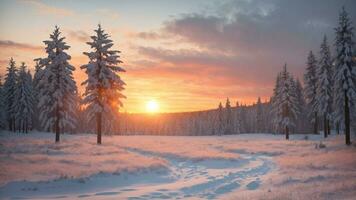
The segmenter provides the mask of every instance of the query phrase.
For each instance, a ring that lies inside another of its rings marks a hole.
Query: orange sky
[[[238,77],[226,77],[219,75],[212,79],[209,74],[213,74],[219,71],[218,62],[211,65],[200,64],[190,60],[176,62],[157,58],[144,52],[145,48],[169,49],[170,51],[181,50],[201,51],[200,47],[194,44],[179,42],[177,38],[166,37],[161,39],[154,38],[153,34],[149,34],[150,30],[162,23],[162,19],[157,16],[157,22],[147,24],[148,28],[142,29],[132,26],[130,22],[113,22],[123,17],[120,11],[112,12],[110,16],[105,17],[93,22],[86,20],[86,16],[75,12],[72,8],[50,5],[50,1],[18,1],[2,3],[4,11],[1,17],[1,26],[11,30],[0,30],[1,47],[0,58],[1,74],[3,74],[9,59],[13,56],[18,66],[24,60],[32,71],[34,64],[33,59],[45,55],[42,41],[48,39],[55,25],[59,25],[66,41],[71,47],[68,52],[72,57],[71,64],[77,67],[74,76],[80,91],[84,91],[80,84],[85,78],[85,74],[79,67],[89,61],[81,52],[89,50],[89,46],[85,44],[93,33],[99,20],[104,28],[114,41],[114,48],[120,50],[124,68],[128,71],[120,75],[127,85],[124,94],[127,98],[124,102],[123,111],[132,112],[146,112],[146,103],[150,100],[156,100],[159,105],[159,112],[170,112],[191,111],[215,108],[220,101],[224,101],[228,96],[234,101],[238,100],[246,103],[250,103],[256,100],[257,96],[269,97],[271,86],[257,90],[251,85],[237,84],[228,87],[224,87],[229,84],[235,84]],[[78,24],[73,26],[73,22],[67,22],[75,17]],[[106,10],[96,9],[95,13],[100,13]],[[6,19],[11,18],[11,27]],[[23,17],[13,18],[16,14]],[[30,21],[33,26],[27,26]],[[147,30],[148,34],[141,34]],[[131,21],[140,20],[135,18]]]
[[[90,51],[89,47],[86,43],[99,22],[114,42],[114,50],[121,50],[122,67],[128,71],[120,75],[127,84],[124,94],[128,97],[124,102],[123,112],[145,112],[146,103],[151,100],[159,102],[160,112],[172,112],[191,111],[216,108],[220,101],[224,102],[228,96],[234,106],[237,101],[248,104],[254,103],[259,96],[265,101],[272,93],[276,74],[286,62],[290,71],[301,79],[305,66],[305,61],[309,50],[318,51],[323,34],[327,34],[331,42],[333,37],[333,28],[336,24],[338,0],[329,5],[319,3],[321,12],[316,12],[315,8],[302,1],[287,3],[283,1],[260,1],[256,0],[224,1],[211,0],[181,1],[165,0],[147,1],[127,0],[115,1],[109,0],[99,1],[89,0],[85,1],[17,0],[1,0],[0,5],[0,72],[3,76],[10,57],[14,58],[18,65],[23,61],[33,70],[34,64],[33,59],[44,55],[43,40],[47,40],[55,25],[60,27],[67,44],[71,46],[68,52],[72,57],[70,63],[77,68],[74,74],[79,90],[84,91],[80,84],[86,77],[80,66],[87,63],[88,59],[83,55],[83,51]],[[345,1],[346,7],[354,6],[354,1]]]
[[[228,96],[234,105],[236,100],[248,104],[256,101],[256,89],[252,86],[237,86],[225,88],[224,86],[229,83],[230,79],[222,77],[218,77],[214,80],[204,80],[201,76],[210,71],[200,73],[201,75],[166,70],[165,68],[169,68],[169,63],[160,63],[154,66],[150,69],[135,67],[135,62],[131,63],[129,59],[125,59],[125,50],[121,49],[122,53],[123,67],[128,71],[120,75],[127,85],[123,93],[128,97],[124,101],[124,107],[121,111],[134,112],[146,112],[146,103],[151,100],[156,100],[159,104],[159,112],[171,112],[192,111],[216,108],[220,100],[224,102]],[[3,63],[1,63],[1,74],[3,74],[8,61],[6,59],[13,56],[18,65],[24,60],[33,72],[34,63],[31,59],[45,55],[42,49],[32,48],[22,48],[8,47],[6,52],[1,52],[0,55],[5,58]],[[84,92],[84,87],[79,84],[86,79],[86,74],[79,67],[88,61],[87,57],[83,55],[73,55],[70,63],[76,67],[74,74],[75,79],[80,92]],[[204,66],[197,66],[193,63],[187,63],[188,67],[199,68],[204,68]],[[271,88],[265,91],[261,91],[261,94],[267,94],[263,99],[267,99]],[[238,96],[228,95],[236,93],[237,90],[244,96]],[[70,39],[66,40],[70,45]],[[213,82],[219,79],[217,83]]]
[[[140,68],[134,58],[130,56],[130,48],[126,49],[117,44],[114,46],[122,51],[121,57],[124,62],[122,66],[128,71],[121,74],[122,79],[126,82],[127,86],[123,93],[128,97],[124,101],[124,106],[123,111],[132,112],[146,112],[146,103],[151,100],[156,100],[159,104],[159,112],[171,112],[192,111],[208,109],[217,107],[219,101],[224,101],[228,97],[232,98],[233,104],[238,100],[248,104],[256,101],[256,89],[252,86],[241,86],[237,85],[232,87],[223,87],[230,82],[229,77],[217,77],[213,80],[207,80],[202,77],[206,73],[214,73],[214,70],[208,69],[204,69],[205,66],[200,66],[193,63],[185,63],[184,65],[195,70],[202,71],[197,74],[191,72],[177,71],[171,69],[170,63],[163,62],[159,62],[150,68]],[[1,60],[1,74],[3,74],[9,58],[13,56],[18,65],[24,60],[33,72],[34,63],[31,59],[45,55],[43,47],[31,47],[10,45],[7,47],[2,46],[7,50],[0,52]],[[72,49],[68,51],[72,56],[70,63],[76,67],[74,74],[80,92],[84,91],[80,83],[84,81],[87,76],[79,67],[89,61],[86,56],[72,53]],[[74,38],[68,37],[67,43],[72,46],[78,43]],[[265,94],[264,98],[267,99],[271,88],[269,88],[264,91],[261,91],[260,95]],[[241,92],[241,96],[231,95],[236,93]],[[64,29],[63,33],[66,37],[68,35]]]

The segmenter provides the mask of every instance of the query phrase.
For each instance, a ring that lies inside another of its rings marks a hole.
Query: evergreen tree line
[[[17,70],[15,61],[11,58],[9,63],[8,72],[4,86],[0,79],[0,128],[4,129],[8,126],[9,129],[13,131],[28,132],[33,125],[33,120],[34,109],[33,111],[35,100],[33,94],[32,82],[32,77],[25,64],[26,63],[21,63],[20,69]]]
[[[36,63],[33,79],[24,62],[18,70],[15,61],[11,58],[6,72],[4,85],[0,84],[0,128],[26,133],[30,130],[48,131],[55,133],[55,141],[59,143],[60,137],[60,133],[67,132],[72,133],[80,131],[86,124],[96,122],[97,143],[101,144],[101,136],[103,119],[110,119],[118,108],[122,105],[120,99],[126,97],[120,93],[124,88],[125,84],[116,72],[124,72],[125,70],[117,65],[122,62],[119,55],[120,51],[112,50],[113,42],[99,25],[91,39],[87,44],[91,47],[92,51],[83,53],[89,58],[89,62],[81,67],[89,77],[81,84],[87,86],[83,96],[79,95],[73,75],[74,67],[69,62],[71,58],[66,52],[70,47],[64,40],[58,27],[55,28],[49,39],[44,41],[46,54],[46,57],[35,59]]]
[[[331,129],[335,129],[338,134],[342,129],[345,134],[345,144],[351,145],[351,123],[355,123],[356,111],[355,107],[356,97],[356,61],[354,37],[352,24],[346,11],[343,7],[339,15],[339,24],[335,31],[336,36],[334,44],[334,54],[332,55],[328,40],[325,35],[321,44],[318,59],[311,50],[307,59],[307,65],[304,77],[304,86],[303,93],[300,92],[300,84],[287,70],[286,64],[281,72],[277,76],[273,95],[271,99],[271,103],[274,129],[280,132],[284,132],[288,140],[290,130],[298,126],[297,120],[306,117],[313,123],[313,132],[318,134],[321,126],[324,133],[324,138],[330,136]]]
[[[250,105],[240,105],[237,101],[235,105],[231,106],[230,100],[228,98],[224,104],[220,103],[217,109],[191,112],[171,113],[163,113],[151,115],[131,113],[120,113],[118,116],[118,122],[110,132],[112,134],[134,135],[138,134],[157,135],[193,135],[197,136],[208,135],[226,135],[244,133],[267,133],[273,131],[268,122],[269,108],[269,102],[262,103],[259,97],[257,103]]]

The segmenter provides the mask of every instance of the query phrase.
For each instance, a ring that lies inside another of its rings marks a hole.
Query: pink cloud
[[[64,16],[73,16],[75,13],[72,11],[67,9],[55,7],[54,6],[50,6],[40,1],[36,0],[25,0],[27,1],[22,1],[29,4],[33,6],[38,12],[38,13],[47,15]]]
[[[42,51],[43,49],[43,47],[29,44],[23,43],[19,43],[14,41],[8,40],[0,40],[0,48],[12,48],[20,50],[24,50],[29,51],[27,50],[36,51]]]

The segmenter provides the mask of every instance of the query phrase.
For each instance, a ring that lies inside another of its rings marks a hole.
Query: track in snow
[[[75,198],[98,199],[181,199],[191,198],[212,199],[217,198],[234,190],[242,189],[253,190],[258,189],[262,183],[260,177],[268,173],[273,168],[273,164],[271,160],[268,156],[260,154],[249,154],[241,150],[233,151],[239,154],[241,158],[237,160],[215,159],[197,160],[193,160],[169,154],[162,154],[134,148],[126,148],[127,151],[150,157],[155,157],[167,160],[169,163],[168,169],[153,169],[136,173],[100,173],[87,178],[73,179],[60,179],[56,181],[44,182],[30,182],[26,181],[14,182],[0,188],[0,197],[19,199],[26,198],[52,198],[71,199]],[[16,193],[16,197],[11,195]]]
[[[242,158],[238,160],[213,159],[193,161],[193,160],[182,158],[172,155],[168,155],[145,151],[144,150],[129,148],[129,151],[146,156],[151,156],[166,159],[170,164],[170,173],[174,181],[170,183],[160,184],[152,186],[135,186],[135,192],[125,193],[120,194],[130,199],[161,199],[168,198],[183,199],[189,197],[196,197],[204,199],[214,199],[221,195],[228,193],[239,188],[244,188],[250,190],[258,189],[261,183],[260,176],[267,174],[271,170],[273,165],[271,160],[266,156],[259,154],[248,154],[241,151],[236,151]]]

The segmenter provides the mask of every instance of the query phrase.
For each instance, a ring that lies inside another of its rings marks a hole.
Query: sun
[[[154,113],[158,111],[159,107],[158,103],[156,102],[158,101],[152,100],[151,100],[147,102],[146,105],[146,111],[152,113]]]

